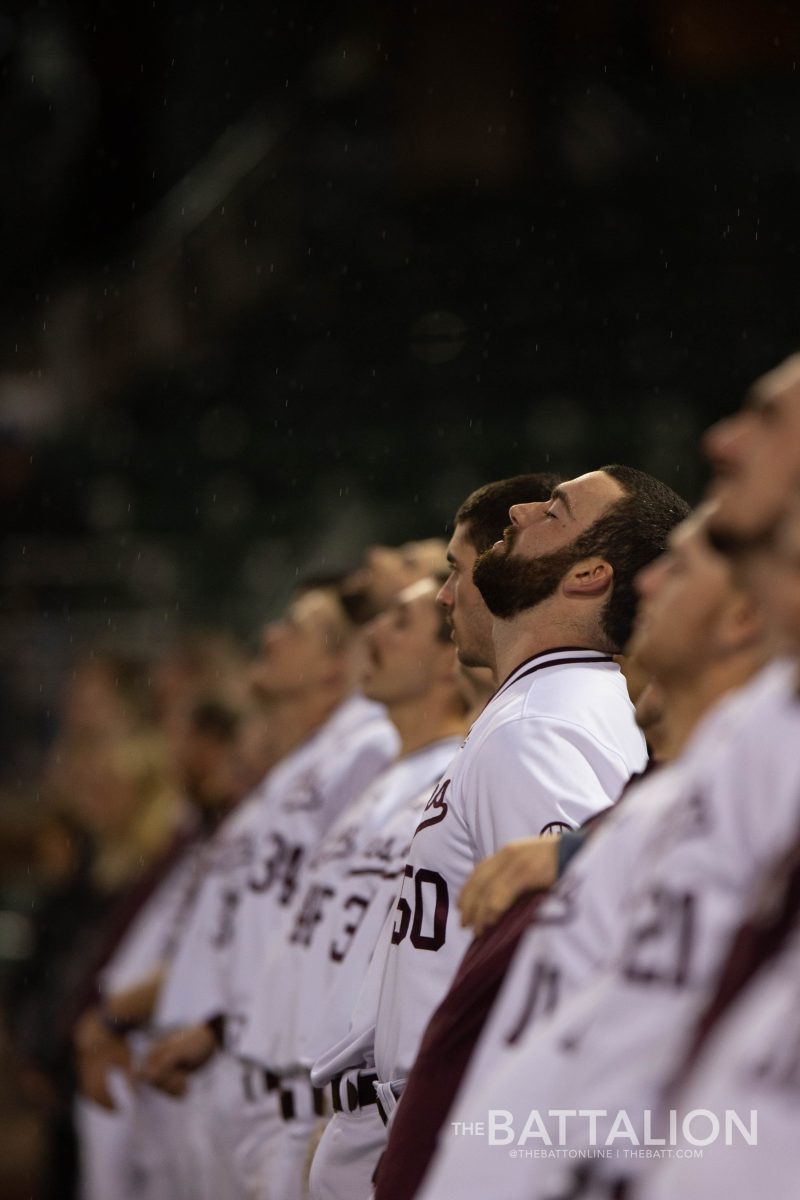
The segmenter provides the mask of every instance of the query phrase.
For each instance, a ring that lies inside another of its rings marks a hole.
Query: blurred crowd
[[[77,1167],[70,1109],[75,1091],[71,1029],[96,992],[98,975],[152,893],[263,773],[268,762],[265,734],[246,688],[244,654],[232,638],[204,633],[181,642],[160,658],[149,660],[103,650],[87,651],[76,661],[62,697],[58,731],[44,765],[30,853],[35,892],[32,947],[11,976],[6,989],[5,1021],[23,1094],[40,1113],[48,1129],[44,1194],[68,1194]]]

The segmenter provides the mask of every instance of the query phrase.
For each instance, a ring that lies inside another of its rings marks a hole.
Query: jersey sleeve
[[[600,745],[583,727],[541,718],[509,722],[491,731],[465,776],[463,794],[467,818],[480,857],[489,856],[511,840],[577,827],[590,816],[616,800],[629,774],[620,756]]]
[[[224,992],[223,983],[230,953],[229,947],[221,945],[215,930],[220,921],[222,881],[214,875],[208,875],[200,888],[162,987],[156,1017],[158,1025],[167,1026],[204,1022],[224,1010]]]

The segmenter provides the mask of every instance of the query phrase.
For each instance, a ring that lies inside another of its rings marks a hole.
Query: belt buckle
[[[358,1072],[342,1072],[332,1080],[332,1099],[334,1111],[350,1115],[361,1108],[357,1082]]]

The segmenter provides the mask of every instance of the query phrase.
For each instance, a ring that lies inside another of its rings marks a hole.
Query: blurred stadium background
[[[190,625],[224,626],[247,636],[280,605],[296,578],[352,563],[364,545],[438,534],[467,490],[488,479],[547,466],[570,474],[612,459],[651,469],[694,500],[704,480],[698,440],[707,423],[734,405],[747,382],[798,343],[797,261],[800,151],[800,18],[793,0],[495,0],[215,3],[47,2],[4,4],[0,16],[0,238],[0,490],[5,538],[2,553],[0,818],[10,830],[32,810],[42,755],[53,736],[62,682],[80,648],[154,649]],[[25,896],[24,864],[3,841],[5,893]]]

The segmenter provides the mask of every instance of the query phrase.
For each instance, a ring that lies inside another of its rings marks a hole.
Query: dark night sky
[[[744,385],[796,345],[800,30],[794,4],[759,0],[565,0],[561,3],[310,3],[208,5],[159,0],[153,4],[12,4],[0,21],[0,118],[2,281],[0,285],[0,456],[4,529],[5,659],[24,641],[52,646],[56,662],[100,627],[134,641],[157,620],[216,619],[250,630],[303,570],[349,559],[368,541],[440,532],[466,491],[487,479],[547,465],[571,474],[604,461],[627,461],[660,474],[694,500],[703,485],[700,434],[712,419],[737,404]]]

